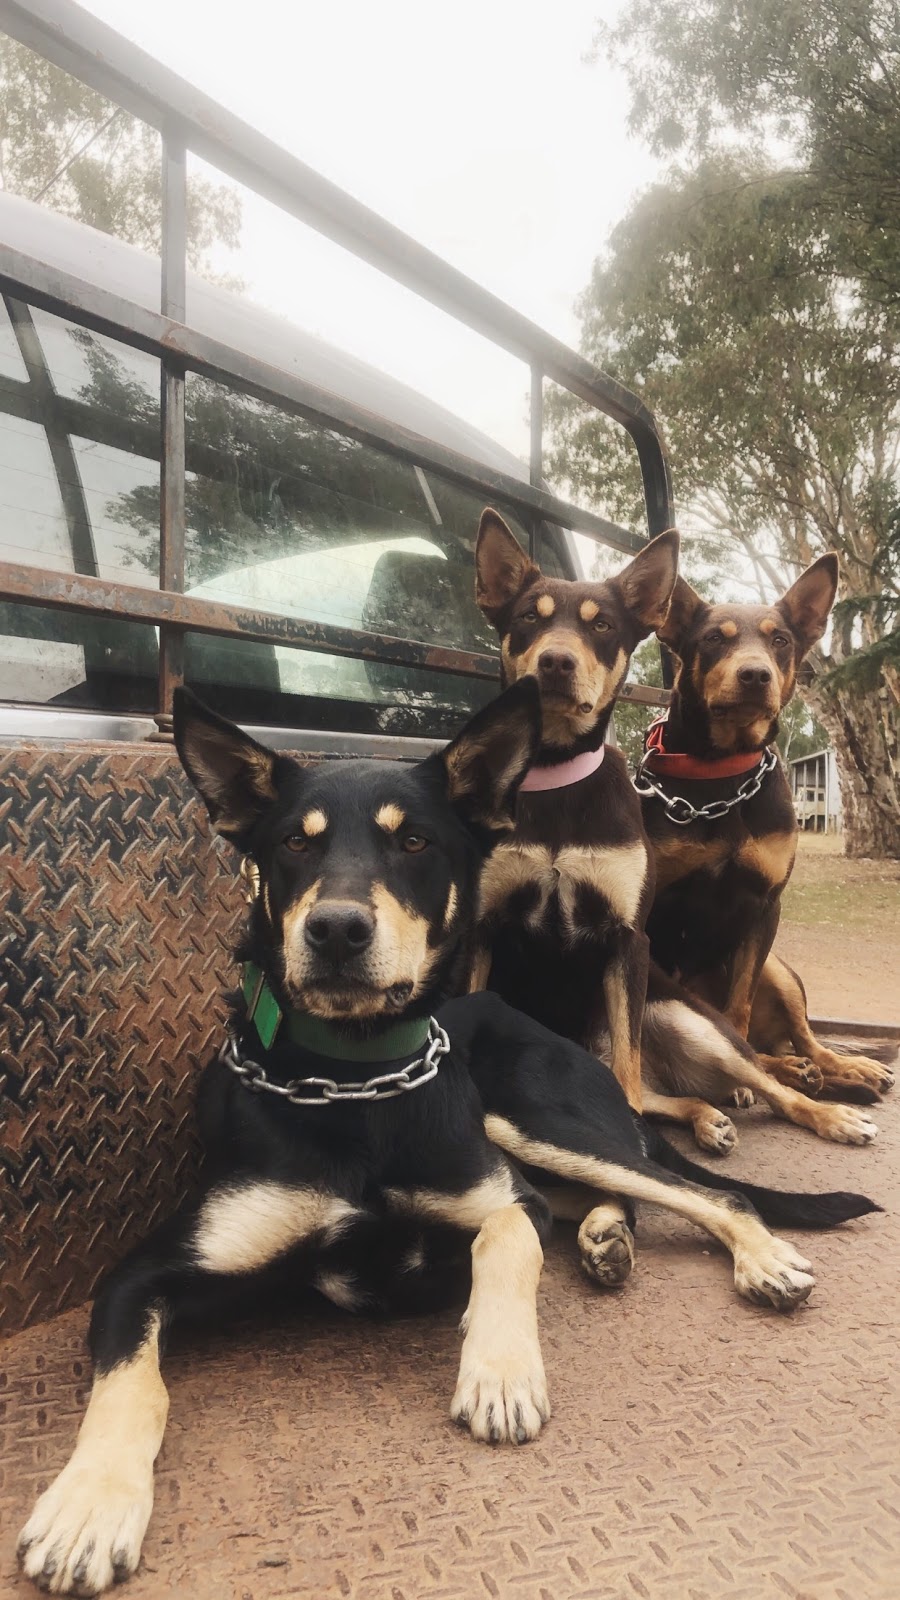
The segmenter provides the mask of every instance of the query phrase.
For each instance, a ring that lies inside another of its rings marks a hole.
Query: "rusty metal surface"
[[[228,951],[244,908],[228,855],[211,842],[202,809],[192,797],[172,749],[109,745],[48,750],[20,747],[0,752],[2,839],[0,850],[0,1205],[6,1259],[0,1289],[0,1328],[16,1328],[85,1299],[103,1269],[183,1193],[197,1161],[191,1126],[193,1084],[216,1039],[222,994],[233,980]]]
[[[478,1447],[446,1420],[459,1346],[452,1316],[377,1327],[327,1312],[320,1320],[193,1339],[171,1354],[165,1369],[172,1402],[143,1566],[126,1591],[135,1600],[190,1593],[197,1600],[325,1600],[784,1600],[895,1600],[900,1562],[897,1329],[900,1298],[896,1266],[900,1249],[900,1100],[880,1108],[881,1139],[866,1151],[826,1145],[757,1111],[737,1114],[743,1133],[733,1170],[769,1181],[866,1188],[890,1210],[829,1235],[791,1235],[814,1258],[819,1282],[807,1307],[785,1320],[736,1299],[726,1258],[698,1233],[644,1213],[635,1276],[624,1290],[605,1297],[578,1275],[570,1230],[559,1229],[550,1249],[540,1300],[543,1346],[555,1415],[538,1442],[522,1450]],[[0,1428],[0,1594],[20,1600],[34,1591],[14,1574],[11,1543],[34,1494],[64,1462],[73,1441],[87,1381],[83,1309],[0,1345],[4,1413]]]

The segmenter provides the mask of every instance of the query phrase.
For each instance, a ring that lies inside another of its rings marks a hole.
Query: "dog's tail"
[[[770,1189],[742,1181],[691,1162],[669,1143],[655,1127],[644,1123],[644,1130],[649,1135],[647,1155],[665,1169],[703,1187],[738,1193],[748,1199],[765,1224],[775,1227],[791,1227],[825,1230],[856,1217],[879,1212],[884,1209],[866,1196],[842,1191],[819,1193],[797,1193]]]

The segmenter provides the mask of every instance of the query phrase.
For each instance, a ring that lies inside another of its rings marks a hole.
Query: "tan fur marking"
[[[449,931],[452,925],[456,915],[458,904],[458,891],[456,883],[452,883],[449,892],[443,920],[443,926],[445,931]]]
[[[379,808],[375,815],[376,824],[387,833],[395,833],[400,829],[405,820],[405,814],[401,808],[393,803],[386,803]]]
[[[256,1271],[311,1235],[321,1233],[328,1243],[346,1230],[357,1210],[340,1198],[311,1189],[267,1181],[224,1188],[211,1193],[205,1201],[198,1218],[194,1249],[198,1264],[207,1271],[230,1274]]]
[[[841,1054],[826,1048],[810,1029],[802,986],[796,976],[774,953],[770,953],[762,972],[752,1007],[749,1032],[750,1043],[762,1056],[762,1064],[769,1073],[791,1086],[790,1068],[784,1057],[794,1051],[817,1069],[824,1084],[833,1092],[846,1088],[864,1088],[881,1095],[891,1087],[894,1074],[889,1066],[866,1056]]]
[[[332,1303],[347,1311],[354,1311],[360,1307],[360,1295],[354,1276],[350,1273],[322,1270],[315,1277],[315,1288]]]
[[[775,619],[769,618],[763,618],[759,624],[759,630],[763,635],[770,636],[780,629],[785,632],[784,625]]]
[[[544,845],[511,842],[498,845],[482,872],[479,913],[482,918],[502,907],[515,891],[533,885],[537,891],[536,903],[525,916],[526,926],[538,928],[543,920],[551,896],[558,894],[563,921],[571,938],[579,933],[576,923],[576,897],[580,886],[590,886],[606,899],[615,915],[628,926],[634,926],[647,868],[647,855],[643,843],[610,847],[568,846],[555,853]]]
[[[491,967],[492,958],[490,949],[481,946],[476,952],[473,958],[468,987],[468,993],[482,992],[486,989]]]
[[[315,808],[307,813],[302,820],[302,829],[305,837],[314,837],[320,835],[326,830],[328,822],[326,814],[319,808]]]
[[[555,603],[552,597],[548,594],[544,594],[537,599],[536,608],[538,614],[547,619],[554,614],[555,608]]]
[[[303,938],[303,930],[306,919],[319,896],[322,879],[317,879],[303,894],[299,901],[287,908],[282,919],[283,926],[282,939],[287,984],[299,989],[302,985],[308,953]]]
[[[621,648],[613,665],[609,668],[597,659],[584,637],[570,627],[560,625],[542,633],[519,655],[512,655],[505,640],[500,643],[506,678],[512,683],[527,675],[538,676],[539,658],[546,649],[570,653],[576,662],[571,691],[572,699],[569,706],[553,702],[542,705],[544,741],[566,745],[573,739],[590,731],[595,724],[598,712],[612,703],[620,689],[627,670],[628,656]],[[589,711],[580,711],[580,706],[589,706]]]
[[[725,638],[733,638],[737,636],[738,632],[738,626],[736,622],[730,619],[723,622],[718,625],[721,632]]]
[[[632,1038],[626,983],[626,969],[619,963],[609,962],[603,972],[603,987],[609,1021],[611,1067],[633,1110],[640,1114],[642,1107],[641,1063],[639,1038]]]
[[[432,961],[427,966],[429,925],[426,918],[405,907],[381,883],[372,886],[371,897],[375,909],[378,927],[373,963],[380,972],[380,980],[386,987],[400,981],[413,980],[418,991],[425,975],[430,969]]]
[[[537,1327],[536,1295],[544,1257],[536,1231],[521,1206],[512,1205],[496,1211],[485,1220],[472,1246],[472,1290],[462,1326],[465,1332],[457,1385],[450,1411],[455,1421],[467,1424],[475,1439],[522,1443],[537,1436],[550,1411]]]
[[[408,1216],[418,1216],[463,1229],[478,1230],[489,1215],[515,1203],[515,1191],[510,1170],[504,1165],[464,1193],[455,1194],[422,1188],[413,1190],[389,1188],[384,1191],[386,1200],[391,1209]]]
[[[634,926],[647,872],[647,851],[642,841],[631,844],[605,847],[599,846],[568,846],[558,851],[553,862],[559,881],[560,902],[564,916],[575,933],[575,893],[580,885],[589,886],[606,899],[614,913],[628,927]]]
[[[656,893],[694,871],[702,869],[715,872],[723,866],[730,856],[732,846],[728,840],[723,838],[713,838],[705,842],[695,841],[681,833],[663,834],[652,841],[656,866]]]
[[[36,1579],[52,1551],[56,1564],[52,1588],[69,1591],[75,1587],[75,1569],[79,1570],[79,1593],[96,1593],[136,1569],[153,1503],[153,1464],[163,1439],[169,1399],[159,1371],[159,1315],[152,1316],[145,1339],[133,1357],[96,1378],[71,1460],[38,1501],[20,1537],[25,1574]]]
[[[736,858],[741,866],[757,873],[776,888],[786,882],[793,864],[797,846],[797,834],[792,830],[786,832],[764,835],[758,838],[749,838],[739,847]]]
[[[758,1063],[736,1050],[714,1022],[676,1001],[664,1001],[646,1006],[643,1034],[644,1052],[655,1075],[674,1090],[697,1088],[715,1098],[737,1085],[750,1089],[778,1115],[837,1143],[867,1144],[878,1132],[868,1113],[851,1106],[815,1102],[796,1090],[778,1083]],[[672,1049],[673,1039],[679,1042],[681,1051]]]
[[[598,614],[599,610],[599,606],[594,600],[587,598],[581,602],[579,613],[582,620],[587,623],[592,622]]]
[[[724,1201],[691,1188],[677,1187],[610,1162],[531,1139],[505,1119],[492,1115],[485,1118],[485,1130],[492,1141],[517,1159],[573,1181],[584,1183],[600,1190],[657,1204],[690,1220],[723,1242],[735,1258],[735,1287],[750,1298],[779,1296],[777,1278],[793,1288],[793,1295],[785,1293],[780,1303],[794,1303],[808,1293],[814,1282],[806,1273],[807,1263],[789,1246],[772,1236],[758,1218],[730,1208]]]

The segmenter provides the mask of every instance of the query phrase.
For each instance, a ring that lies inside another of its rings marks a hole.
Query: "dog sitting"
[[[793,695],[799,664],[824,632],[838,585],[837,556],[821,556],[772,606],[707,604],[679,577],[666,620],[658,632],[679,663],[669,717],[653,726],[638,781],[644,820],[656,861],[656,892],[647,927],[654,961],[722,1013],[759,1054],[760,1063],[781,1083],[792,1088],[874,1100],[892,1085],[890,1069],[865,1057],[841,1056],[820,1045],[808,1025],[804,992],[797,976],[770,952],[779,920],[781,897],[793,867],[798,831],[787,779],[771,748],[778,731],[777,716]]]
[[[679,1159],[677,1174],[658,1167],[615,1079],[588,1055],[487,995],[441,1002],[464,985],[472,951],[477,884],[484,860],[511,824],[516,789],[540,743],[538,691],[526,680],[481,712],[446,749],[411,768],[388,762],[322,763],[312,768],[267,749],[182,691],[175,699],[175,738],[184,767],[206,804],[213,827],[243,853],[256,888],[229,1037],[200,1085],[201,1126],[208,1155],[205,1190],[132,1252],[102,1283],[90,1319],[94,1385],[72,1458],[39,1500],[19,1542],[24,1570],[46,1591],[94,1594],[135,1571],[153,1502],[153,1467],[169,1407],[159,1361],[171,1325],[205,1315],[221,1319],[273,1295],[280,1307],[310,1288],[347,1310],[416,1311],[457,1297],[462,1267],[470,1285],[459,1374],[450,1414],[479,1440],[522,1443],[535,1436],[550,1414],[534,1305],[551,1213],[515,1160],[553,1181],[558,1210],[581,1217],[601,1190],[662,1204],[704,1227],[733,1252],[736,1288],[746,1297],[788,1311],[807,1297],[813,1284],[807,1261],[766,1229],[759,1217],[822,1228],[878,1208],[861,1195],[791,1196],[734,1184],[710,1193],[708,1176]],[[589,1213],[582,1225],[582,1248],[590,1257],[596,1231]]]
[[[877,1132],[869,1116],[851,1107],[817,1104],[769,1076],[740,1032],[701,998],[688,993],[648,959],[647,919],[656,905],[654,859],[637,795],[620,752],[603,742],[634,646],[654,629],[670,638],[672,597],[684,594],[677,573],[678,535],[672,530],[651,541],[619,575],[604,582],[551,579],[541,573],[494,510],[486,509],[476,542],[476,600],[500,635],[502,680],[508,684],[532,675],[540,686],[544,736],[536,762],[520,788],[514,836],[496,849],[483,874],[472,988],[491,987],[511,1003],[608,1061],[634,1109],[691,1126],[701,1147],[724,1155],[737,1140],[733,1123],[717,1106],[737,1090],[754,1092],[790,1121],[841,1142],[866,1143]],[[670,1094],[640,1088],[642,1063]],[[620,1235],[624,1218],[610,1207],[610,1230]],[[732,911],[726,895],[723,916]]]

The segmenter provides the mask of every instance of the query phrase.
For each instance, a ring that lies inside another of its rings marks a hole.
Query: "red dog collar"
[[[748,752],[705,760],[682,753],[670,753],[666,751],[664,741],[665,719],[660,719],[651,724],[645,738],[646,757],[645,762],[646,769],[658,776],[689,779],[714,779],[735,776],[748,772],[759,765],[763,757],[763,751]]]

